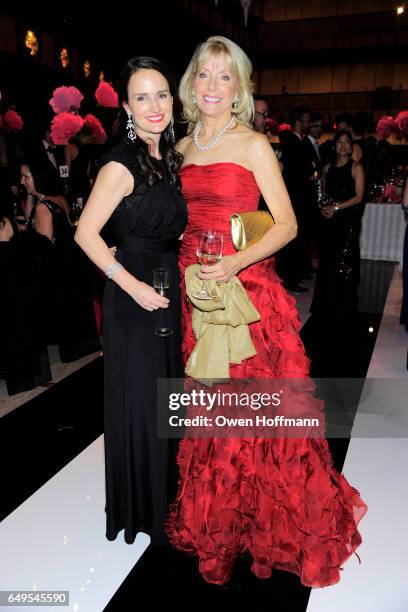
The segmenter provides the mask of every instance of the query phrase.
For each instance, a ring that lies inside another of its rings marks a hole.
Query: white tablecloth
[[[371,260],[393,261],[402,263],[404,235],[406,226],[403,212],[400,204],[377,204],[367,203],[362,222],[362,230],[360,240],[361,258]]]

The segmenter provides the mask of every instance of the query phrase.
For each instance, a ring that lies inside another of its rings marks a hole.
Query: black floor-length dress
[[[160,267],[169,269],[171,273],[170,304],[168,310],[150,312],[144,309],[113,281],[107,281],[104,296],[105,423],[106,505],[107,522],[106,535],[109,540],[115,539],[119,531],[124,529],[124,540],[131,544],[139,531],[149,534],[154,544],[167,544],[167,538],[164,533],[164,522],[177,485],[176,457],[178,441],[157,437],[156,383],[158,378],[182,378],[180,281],[177,259],[178,240],[187,222],[186,206],[177,186],[165,177],[165,167],[162,162],[164,178],[150,187],[141,174],[131,144],[119,143],[103,158],[103,162],[115,161],[125,166],[134,177],[134,191],[120,202],[110,220],[110,229],[117,245],[116,259],[139,280],[152,286],[154,269]],[[167,338],[155,336],[154,331],[164,313],[175,333]]]
[[[314,294],[311,306],[311,312],[332,327],[339,323],[347,323],[357,310],[357,289],[360,277],[360,259],[359,236],[361,221],[361,205],[355,205],[335,213],[332,218],[320,220],[319,263]],[[349,160],[344,166],[336,166],[335,162],[330,165],[326,179],[326,194],[336,202],[344,202],[356,196],[355,183],[352,173],[353,160]]]

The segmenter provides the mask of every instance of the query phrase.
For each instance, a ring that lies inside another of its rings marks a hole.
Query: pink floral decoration
[[[91,114],[87,114],[85,118],[85,122],[84,127],[88,128],[92,135],[95,139],[96,144],[104,144],[107,139],[106,133],[101,123],[98,118]]]
[[[96,100],[100,106],[111,108],[119,108],[118,96],[116,92],[112,86],[108,83],[104,81],[101,81],[95,93]]]
[[[397,115],[396,119],[396,123],[399,129],[403,134],[404,136],[408,136],[408,111],[402,111]]]
[[[51,124],[51,135],[53,142],[57,145],[64,145],[81,130],[84,124],[84,120],[81,116],[67,112],[62,112],[55,116]]]
[[[383,196],[387,198],[392,201],[394,201],[399,197],[397,193],[397,189],[395,185],[391,184],[385,186],[383,192]]]
[[[55,113],[59,113],[66,112],[79,108],[83,99],[83,95],[76,87],[70,86],[63,86],[54,90],[53,95],[49,102],[53,109]]]
[[[7,130],[14,132],[19,131],[23,129],[23,121],[20,115],[13,109],[6,110],[4,117],[4,122]]]
[[[398,127],[393,117],[391,116],[383,116],[377,121],[376,131],[378,135],[381,139],[385,139],[389,137],[393,132],[398,132]]]
[[[286,123],[282,123],[281,125],[280,123],[278,130],[280,131],[278,132],[287,131],[292,131],[292,128],[290,124]]]

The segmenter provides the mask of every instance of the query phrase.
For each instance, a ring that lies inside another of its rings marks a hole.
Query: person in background
[[[262,134],[266,134],[268,127],[268,119],[270,115],[268,103],[260,96],[254,96],[255,111],[254,115],[253,126],[254,130]],[[261,193],[258,208],[260,210],[269,211],[268,207]],[[279,160],[279,165],[282,172],[283,166]],[[276,149],[271,145],[274,150]]]
[[[86,202],[91,190],[91,179],[94,162],[96,147],[94,140],[90,134],[83,128],[77,136],[71,139],[64,149],[65,162],[68,167],[69,173],[69,196],[71,205],[75,203],[79,204],[81,208]]]
[[[60,167],[65,165],[64,151],[64,147],[55,145],[52,139],[50,127],[49,123],[45,123],[41,122],[40,126],[32,129],[27,137],[26,144],[24,148],[24,157],[32,159],[36,159],[39,165],[47,170],[48,174],[53,176],[54,182],[59,183],[58,191],[64,194],[64,185],[60,176]]]
[[[297,293],[307,291],[307,288],[300,285],[301,280],[309,275],[313,271],[310,256],[308,252],[307,227],[311,207],[309,189],[309,171],[308,160],[303,143],[303,139],[309,130],[310,122],[310,112],[308,108],[293,108],[289,115],[289,123],[292,127],[292,131],[285,130],[280,133],[280,138],[282,150],[283,176],[297,220],[298,228],[298,236],[276,254],[277,273],[283,280],[286,289]]]
[[[323,117],[321,113],[313,112],[311,114],[309,133],[304,137],[303,142],[308,165],[308,193],[307,200],[309,203],[309,209],[308,213],[305,217],[305,238],[308,258],[312,252],[316,252],[317,231],[320,221],[320,214],[317,201],[318,189],[318,181],[320,180],[322,172],[322,161],[319,141],[323,131]],[[305,278],[309,278],[310,274],[316,271],[310,263],[310,268],[306,272]]]
[[[322,219],[320,228],[319,253],[319,264],[311,311],[320,324],[329,329],[338,330],[340,334],[349,325],[357,311],[357,287],[359,280],[360,254],[359,249],[360,208],[364,192],[364,172],[361,164],[352,159],[353,146],[350,131],[344,130],[336,133],[334,140],[336,155],[336,161],[329,164],[323,169],[324,189],[325,193],[334,203],[321,209]]]
[[[354,142],[359,140],[361,135],[354,132],[353,118],[351,114],[347,112],[337,114],[334,120],[335,128],[336,132],[343,131],[345,130],[350,132],[352,140],[353,145],[352,152],[352,159],[357,162],[361,162],[363,155],[363,151],[361,146],[359,142]]]
[[[39,385],[48,383],[51,379],[51,373],[47,347],[46,331],[43,326],[43,292],[44,288],[41,261],[31,248],[31,242],[26,240],[26,236],[19,231],[14,221],[12,199],[9,192],[2,186],[0,196],[0,268],[2,272],[0,287],[1,298],[0,303],[0,377],[5,378],[7,390],[10,395],[30,390]]]
[[[260,96],[254,96],[255,104],[255,113],[254,117],[253,126],[256,131],[260,133],[265,134],[267,130],[267,120],[270,116],[268,104],[265,99]]]
[[[310,123],[309,132],[303,140],[303,142],[309,164],[309,177],[311,177],[316,170],[320,175],[321,173],[322,165],[319,141],[323,131],[323,117],[321,113],[312,112],[310,118]]]
[[[34,198],[34,205],[27,223],[27,232],[33,242],[33,250],[41,252],[48,275],[44,297],[44,309],[49,320],[49,340],[58,343],[61,362],[69,362],[99,350],[100,344],[97,332],[93,307],[93,291],[92,268],[88,260],[74,241],[74,229],[69,220],[69,208],[65,197],[59,192],[60,184],[46,166],[42,166],[37,159],[27,158],[21,165],[21,183]]]

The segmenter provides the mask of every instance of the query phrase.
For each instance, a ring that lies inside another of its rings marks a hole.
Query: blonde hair
[[[193,130],[200,117],[200,112],[197,105],[193,103],[193,86],[197,73],[212,55],[225,54],[228,65],[237,83],[238,89],[238,107],[230,109],[238,122],[251,127],[254,116],[253,84],[251,80],[252,64],[245,52],[234,42],[223,36],[211,36],[206,42],[199,44],[180,82],[179,93],[183,108],[183,115],[189,124],[189,134]]]

